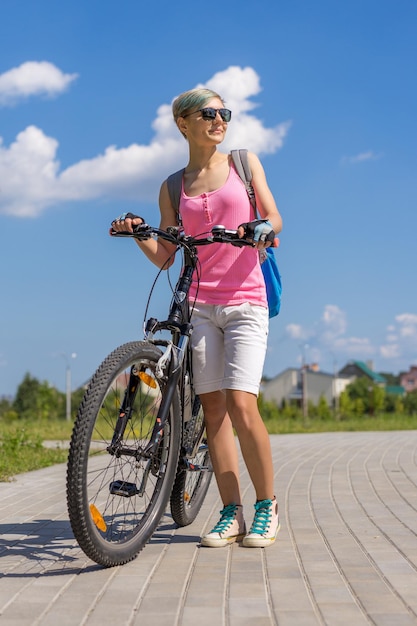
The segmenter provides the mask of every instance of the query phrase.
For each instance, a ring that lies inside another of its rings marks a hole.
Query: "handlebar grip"
[[[109,229],[109,235],[116,237],[130,237],[134,236],[138,239],[142,239],[145,240],[151,238],[151,227],[147,224],[143,223],[138,225],[134,225],[132,231],[117,231],[112,228]]]

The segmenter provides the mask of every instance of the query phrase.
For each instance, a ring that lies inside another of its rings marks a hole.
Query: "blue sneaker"
[[[243,538],[246,532],[246,528],[243,516],[243,510],[241,505],[229,504],[224,507],[220,512],[221,516],[219,521],[210,532],[201,539],[201,545],[208,547],[222,547],[239,540]]]
[[[255,513],[253,522],[249,532],[243,539],[243,546],[248,547],[266,547],[274,543],[280,528],[278,509],[276,498],[272,500],[264,500],[260,501],[255,504]]]

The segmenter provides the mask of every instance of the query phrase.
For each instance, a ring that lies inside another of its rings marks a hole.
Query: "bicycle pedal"
[[[124,497],[131,497],[137,495],[139,492],[135,483],[132,483],[121,480],[117,480],[110,483],[109,490],[112,495],[118,495]]]

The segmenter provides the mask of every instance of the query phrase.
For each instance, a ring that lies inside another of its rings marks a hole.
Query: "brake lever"
[[[149,230],[150,232],[151,228],[148,224],[144,223],[142,223],[140,224],[135,225],[131,228],[133,229],[133,234],[146,234]]]
[[[224,242],[231,243],[233,246],[241,248],[245,246],[250,246],[255,247],[255,245],[244,238],[239,238],[236,230],[231,230],[227,229],[222,225],[214,225],[211,230],[213,237],[213,241],[220,242]]]

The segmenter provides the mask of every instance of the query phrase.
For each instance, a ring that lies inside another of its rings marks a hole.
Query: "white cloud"
[[[326,305],[320,322],[317,326],[315,332],[315,337],[318,344],[323,352],[336,352],[341,355],[360,360],[365,356],[371,355],[375,353],[375,349],[368,338],[363,338],[351,336],[346,336],[348,328],[346,313],[336,305]]]
[[[103,153],[91,159],[82,160],[62,171],[57,157],[58,141],[45,135],[41,129],[30,126],[20,133],[9,147],[4,147],[0,137],[0,213],[18,216],[38,216],[48,207],[67,201],[77,201],[104,197],[133,198],[139,201],[156,201],[162,179],[183,164],[187,154],[187,144],[173,123],[170,104],[163,104],[158,108],[156,118],[151,125],[156,133],[148,145],[133,144],[126,147],[109,146]],[[261,120],[249,113],[256,105],[249,99],[260,92],[259,77],[252,68],[241,68],[233,66],[213,76],[205,85],[220,92],[233,110],[233,120],[229,127],[227,139],[222,145],[224,150],[229,150],[233,147],[245,147],[259,154],[272,153],[281,148],[291,123],[285,122],[272,128],[266,127]]]
[[[387,327],[387,334],[385,344],[380,347],[380,353],[383,358],[394,362],[399,359],[403,362],[410,364],[417,362],[417,315],[412,313],[403,313],[395,316],[395,324]]]
[[[344,338],[339,338],[334,341],[333,348],[341,352],[345,352],[346,354],[356,358],[358,360],[362,360],[364,356],[375,355],[376,349],[368,338],[348,337]]]
[[[354,164],[368,161],[372,160],[376,160],[384,156],[380,153],[376,153],[372,150],[368,150],[368,151],[360,153],[354,156],[343,157],[342,160],[343,163],[349,163]]]
[[[398,323],[400,335],[409,339],[409,338],[417,340],[417,314],[404,313],[396,316],[396,322]]]
[[[376,349],[368,338],[351,337],[347,335],[348,326],[346,313],[336,305],[332,304],[328,304],[324,308],[321,318],[310,328],[305,328],[297,324],[289,324],[286,328],[286,332],[289,338],[298,340],[302,339],[308,342],[307,360],[320,363],[329,361],[329,357],[332,356],[332,360],[336,359],[341,362],[344,360],[353,359],[361,360],[366,356],[375,355]]]
[[[232,109],[234,113],[239,114],[245,111],[251,110],[257,106],[257,105],[249,100],[249,98],[258,94],[261,92],[260,79],[257,73],[251,67],[241,68],[237,66],[230,66],[227,70],[216,73],[205,85],[201,85],[213,90],[219,93],[228,106]]]
[[[328,304],[324,308],[321,318],[310,327],[304,327],[296,323],[286,325],[286,335],[290,340],[303,341],[309,347],[306,351],[308,362],[328,363],[331,358],[341,364],[348,360],[364,360],[370,357],[380,358],[379,369],[383,371],[387,370],[394,371],[407,369],[411,364],[417,363],[417,314],[411,313],[404,313],[396,315],[394,323],[387,326],[385,339],[383,343],[379,346],[366,337],[351,336],[348,332],[348,323],[346,313],[336,305]]]
[[[400,346],[397,344],[394,343],[390,344],[384,345],[380,347],[380,353],[383,358],[388,359],[396,359],[400,357],[401,355]]]
[[[302,339],[306,338],[305,332],[301,325],[295,324],[291,324],[287,325],[285,330],[288,336],[292,339]]]
[[[55,96],[66,90],[70,83],[77,78],[78,74],[64,74],[61,70],[51,63],[45,61],[41,62],[29,61],[0,75],[0,105],[12,105],[22,99],[32,96]]]
[[[26,130],[20,133],[13,144],[7,149],[3,148],[0,139],[0,210],[5,213],[22,217],[36,214],[51,203],[57,194],[54,190],[56,186],[56,174],[59,164],[55,159],[58,142],[44,135],[42,131],[33,126],[29,126]]]
[[[337,305],[326,305],[321,320],[321,324],[319,334],[323,340],[330,343],[341,335],[345,334],[347,325],[346,320],[346,315]]]
[[[219,93],[233,112],[233,122],[229,127],[223,146],[226,151],[238,147],[245,147],[256,153],[273,153],[282,147],[285,138],[288,133],[291,123],[287,121],[272,128],[266,128],[259,119],[249,114],[257,105],[249,99],[261,92],[260,79],[257,73],[250,67],[243,68],[232,66],[225,71],[217,73],[204,85]]]

